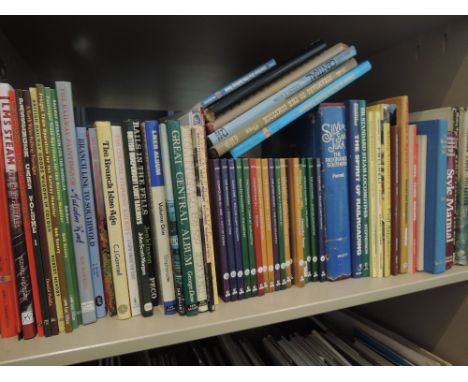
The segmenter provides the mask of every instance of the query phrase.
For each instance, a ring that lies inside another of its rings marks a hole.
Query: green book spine
[[[47,131],[48,133],[52,173],[51,187],[54,189],[49,191],[55,195],[55,202],[51,197],[51,212],[53,219],[54,240],[56,244],[56,254],[57,270],[60,281],[61,294],[64,316],[65,331],[69,332],[73,330],[72,315],[70,297],[71,294],[69,290],[65,268],[65,253],[68,252],[64,246],[63,233],[66,228],[65,222],[62,195],[61,191],[60,174],[58,162],[57,138],[52,107],[52,90],[45,86],[44,91],[46,109]]]
[[[285,253],[285,247],[283,231],[284,231],[283,209],[282,202],[281,172],[280,167],[280,161],[277,157],[274,161],[275,185],[277,213],[278,238],[280,261],[280,266],[281,284],[280,289],[286,289],[287,287],[286,262]]]
[[[310,245],[312,261],[311,264],[311,281],[319,281],[318,256],[318,237],[316,221],[316,217],[315,208],[316,202],[315,189],[314,162],[312,158],[307,158],[307,172],[308,194],[309,198],[308,203],[309,208],[310,228]]]
[[[310,223],[310,219],[309,200],[308,191],[307,162],[306,158],[300,158],[300,168],[302,180],[302,195],[303,205],[302,214],[304,234],[303,236],[304,238],[303,244],[304,248],[304,278],[305,282],[312,281],[312,263],[311,246]]]
[[[241,244],[242,257],[244,266],[244,279],[245,297],[251,297],[252,293],[250,273],[250,263],[248,245],[248,240],[247,229],[246,224],[243,223],[246,221],[245,200],[245,196],[243,176],[242,165],[242,160],[238,158],[239,159],[235,159],[236,180],[237,186],[237,191],[239,214],[239,221]]]
[[[81,317],[78,313],[80,309],[80,303],[77,278],[75,264],[75,260],[72,235],[70,221],[70,215],[68,193],[66,178],[61,133],[58,110],[56,90],[50,90],[52,105],[52,114],[54,126],[54,132],[51,128],[50,134],[54,134],[57,154],[58,179],[56,179],[56,189],[59,212],[59,221],[61,238],[63,249],[63,255],[65,274],[68,290],[72,322],[73,329],[76,329],[81,323]]]
[[[362,277],[369,277],[369,218],[368,181],[368,161],[367,138],[366,104],[366,101],[362,100],[359,103],[359,135],[361,152],[360,171],[361,172],[362,198],[361,214],[362,218],[362,234],[361,238],[362,242],[362,264],[363,268],[362,273]]]
[[[177,221],[179,242],[182,261],[183,286],[185,301],[186,315],[193,316],[198,314],[198,301],[195,283],[195,270],[193,258],[190,226],[188,212],[188,207],[185,180],[184,160],[182,146],[181,129],[178,120],[167,120],[168,139],[170,150],[171,170],[174,189],[174,197]]]
[[[253,224],[252,209],[250,189],[250,176],[249,163],[248,158],[241,159],[242,163],[243,182],[244,190],[245,220],[244,220],[246,229],[247,237],[247,243],[248,255],[250,270],[251,295],[255,297],[258,293],[257,285],[256,266],[255,248],[254,243]]]

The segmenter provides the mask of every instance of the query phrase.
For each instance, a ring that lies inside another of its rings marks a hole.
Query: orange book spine
[[[303,204],[302,193],[302,183],[301,168],[299,158],[294,158],[293,165],[294,163],[293,172],[294,176],[293,180],[294,184],[295,202],[294,209],[295,207],[296,229],[294,239],[296,242],[297,257],[294,261],[297,270],[296,285],[303,287],[305,284],[304,250],[304,231],[302,215]]]
[[[289,200],[288,193],[288,182],[286,166],[286,159],[280,159],[280,166],[281,188],[282,198],[283,220],[284,249],[285,253],[286,284],[287,288],[291,287],[292,283],[292,279],[291,264],[292,264],[291,257],[290,232],[289,205],[288,200]]]
[[[268,288],[271,293],[275,290],[274,264],[273,247],[273,236],[271,215],[270,202],[270,194],[268,166],[268,159],[262,159],[262,179],[264,202],[266,242],[268,267],[268,275],[269,281]]]
[[[269,290],[270,281],[268,271],[268,255],[266,234],[265,213],[265,205],[263,189],[262,182],[262,159],[256,159],[257,174],[258,194],[259,217],[260,219],[260,234],[262,254],[263,269],[264,279],[264,287],[266,292],[270,291]]]

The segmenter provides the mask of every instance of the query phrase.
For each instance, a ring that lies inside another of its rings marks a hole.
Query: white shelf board
[[[124,321],[108,317],[94,324],[81,327],[71,333],[47,338],[36,338],[26,341],[19,341],[15,338],[0,339],[0,364],[49,365],[70,364],[184,342],[247,329],[336,310],[438,287],[468,280],[468,267],[455,266],[447,272],[436,275],[422,273],[394,276],[380,279],[374,278],[350,279],[336,282],[314,283],[308,284],[303,288],[294,288],[232,303],[220,303],[215,312],[201,314],[195,317],[173,316],[163,316],[160,309],[156,309],[155,316],[148,318],[137,317]]]

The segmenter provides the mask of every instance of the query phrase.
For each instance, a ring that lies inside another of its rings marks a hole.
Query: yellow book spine
[[[41,190],[42,207],[44,214],[44,224],[46,232],[46,236],[52,283],[52,288],[54,293],[55,309],[57,313],[57,321],[59,332],[65,332],[65,318],[63,313],[62,296],[60,288],[60,284],[57,267],[56,250],[52,220],[52,213],[50,203],[50,187],[47,176],[46,161],[45,157],[46,155],[43,139],[43,133],[45,134],[44,138],[47,138],[47,131],[43,132],[46,128],[45,113],[41,108],[38,92],[36,88],[28,88],[31,95],[31,102],[33,106],[33,113],[37,114],[38,125],[34,129],[34,138],[36,145],[36,151],[38,166],[39,181],[41,186]]]
[[[291,251],[290,250],[291,262],[291,281],[295,286],[298,281],[296,280],[297,274],[297,269],[296,265],[297,255],[297,242],[295,239],[296,228],[297,222],[295,216],[295,196],[294,167],[294,162],[293,158],[287,158],[287,182],[289,186],[288,188],[289,204],[288,212],[289,216],[289,239]]]
[[[269,282],[268,286],[270,292],[274,292],[275,283],[274,276],[273,244],[272,227],[271,217],[270,198],[269,178],[268,167],[268,159],[261,159],[262,167],[262,182],[264,201],[265,228],[266,236],[267,259],[268,263],[268,274]]]
[[[292,263],[291,259],[290,236],[289,206],[288,201],[288,183],[286,171],[286,159],[280,159],[280,166],[281,188],[282,198],[283,220],[283,233],[284,240],[285,262],[287,288],[291,287],[292,283],[291,265]]]
[[[391,153],[390,144],[391,140],[390,135],[390,123],[389,118],[385,117],[383,133],[384,133],[383,141],[384,159],[384,215],[385,223],[384,235],[385,233],[384,241],[385,245],[384,258],[384,270],[383,274],[385,278],[391,275],[391,227],[392,223],[391,218],[392,211],[391,202]]]
[[[122,232],[120,210],[120,204],[117,186],[117,179],[115,167],[114,150],[112,138],[112,130],[110,122],[106,121],[100,121],[95,123],[99,157],[102,176],[102,183],[109,239],[114,287],[117,309],[118,319],[126,319],[131,317],[130,301],[127,283],[127,276],[124,245]]]
[[[258,199],[260,222],[260,232],[262,253],[262,257],[264,280],[264,287],[266,292],[269,292],[269,285],[268,262],[268,256],[266,234],[265,213],[264,211],[265,207],[262,182],[262,166],[261,159],[256,159],[256,164],[257,170],[256,174],[258,187]]]
[[[367,125],[368,175],[369,222],[369,264],[371,277],[377,277],[377,248],[377,194],[377,166],[376,143],[375,113],[368,106],[367,111]]]
[[[400,273],[408,273],[408,209],[410,204],[408,203],[409,195],[409,167],[408,152],[409,148],[408,145],[409,139],[408,116],[405,112],[402,119],[402,124],[400,125],[398,134],[399,138],[399,151],[400,165],[399,172],[400,180],[399,178],[400,218],[400,223],[399,235],[400,239],[399,244],[400,268]]]
[[[385,247],[384,238],[384,231],[385,227],[384,222],[384,212],[383,208],[384,198],[384,178],[383,180],[384,172],[384,152],[382,143],[383,131],[383,115],[381,112],[380,105],[378,105],[375,114],[375,125],[377,133],[376,135],[377,171],[377,225],[377,244],[376,269],[377,273],[376,277],[383,277],[383,263]]]

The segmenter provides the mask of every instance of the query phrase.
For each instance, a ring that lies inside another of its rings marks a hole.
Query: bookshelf
[[[468,77],[468,18],[459,16],[427,17],[321,17],[254,17],[241,20],[231,17],[219,17],[201,20],[196,18],[158,18],[151,24],[147,18],[134,19],[122,29],[123,18],[106,18],[83,21],[78,18],[54,18],[45,22],[33,17],[26,23],[15,17],[0,17],[0,59],[7,65],[9,81],[21,88],[37,81],[50,82],[59,78],[67,78],[73,82],[76,99],[80,105],[104,109],[183,110],[222,84],[272,56],[281,60],[294,53],[317,35],[331,43],[345,39],[358,48],[360,60],[369,59],[373,65],[373,71],[340,94],[339,98],[359,97],[373,100],[400,94],[408,94],[412,111],[468,102],[466,88]],[[294,288],[258,298],[227,304],[221,303],[216,312],[203,314],[195,318],[162,316],[159,310],[154,317],[146,319],[139,317],[126,321],[106,318],[93,325],[82,327],[70,334],[19,342],[15,339],[0,339],[0,364],[69,364],[202,338],[350,307],[355,307],[455,363],[464,364],[468,358],[468,267],[456,267],[442,275],[420,274],[378,279],[347,280],[334,283],[310,284],[303,288]],[[204,44],[190,45],[187,36],[193,41],[204,41]],[[131,26],[147,24],[142,30]],[[291,41],[286,46],[278,41]],[[35,33],[40,26],[44,33]]]
[[[196,317],[170,316],[163,316],[159,309],[152,318],[137,317],[125,321],[114,318],[105,318],[93,325],[81,327],[71,333],[48,338],[37,338],[27,341],[18,341],[14,339],[0,340],[0,365],[46,365],[69,364],[159,347],[275,323],[383,300],[457,283],[468,281],[468,268],[457,266],[441,275],[434,275],[423,273],[380,279],[367,278],[363,279],[349,279],[344,281],[307,284],[304,288],[294,288],[259,297],[231,303],[220,303],[216,312],[200,314]]]

